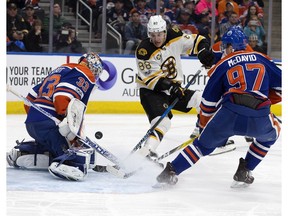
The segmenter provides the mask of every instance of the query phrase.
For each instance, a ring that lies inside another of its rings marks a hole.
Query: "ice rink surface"
[[[93,215],[100,216],[173,216],[280,216],[282,206],[288,203],[281,203],[282,172],[281,159],[282,140],[281,136],[270,150],[266,157],[254,171],[255,182],[249,187],[244,189],[234,189],[230,188],[233,176],[237,168],[239,158],[244,157],[249,145],[243,137],[234,136],[233,139],[237,148],[232,152],[220,155],[201,158],[198,163],[180,175],[178,183],[173,187],[165,189],[156,189],[152,187],[156,182],[156,177],[162,170],[151,163],[145,164],[144,168],[135,175],[127,179],[120,179],[108,173],[98,173],[91,170],[85,180],[81,182],[71,182],[55,178],[46,171],[31,171],[14,169],[7,166],[6,173],[6,210],[8,216],[38,216],[42,215],[81,216]],[[121,159],[124,159],[145,134],[150,127],[145,115],[89,115],[85,117],[87,136],[108,150]],[[166,135],[158,149],[159,155],[186,141],[193,130],[197,117],[193,115],[178,115],[173,116],[171,129]],[[15,144],[15,140],[30,139],[25,129],[24,123],[25,115],[7,115],[7,140],[6,151],[10,150]],[[106,165],[111,163],[98,154],[98,164]],[[97,141],[94,135],[96,131],[102,131],[104,137]],[[177,156],[178,152],[162,160],[164,164]]]

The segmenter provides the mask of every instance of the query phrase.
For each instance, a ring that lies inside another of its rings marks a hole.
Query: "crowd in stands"
[[[49,18],[39,4],[41,0],[7,0],[7,51],[16,51],[39,52],[43,51],[41,45],[48,43],[49,33]],[[213,39],[213,43],[220,41],[223,34],[232,26],[236,25],[243,29],[247,36],[247,40],[252,48],[260,52],[266,53],[267,50],[265,38],[266,34],[264,27],[264,4],[262,0],[216,0],[216,8],[215,12],[216,17],[215,36]],[[156,14],[156,0],[107,0],[106,22],[115,28],[122,36],[123,40],[124,54],[133,54],[139,42],[147,36],[147,31],[146,26],[150,16]],[[201,34],[211,40],[212,0],[160,0],[160,13],[169,26],[177,25],[184,32],[190,34]],[[75,23],[69,23],[61,13],[60,2],[53,4],[53,43],[55,52],[62,52],[81,53],[85,51],[81,42],[77,38],[77,33],[75,30]],[[86,0],[87,5],[92,9],[92,24],[93,37],[97,38],[101,38],[102,32],[102,23],[103,19],[102,12],[103,1],[99,0]],[[74,15],[76,11],[76,1],[70,0],[65,0],[65,4]],[[90,13],[88,9],[82,6],[80,10],[81,15],[88,21]],[[88,25],[83,20],[81,25]]]

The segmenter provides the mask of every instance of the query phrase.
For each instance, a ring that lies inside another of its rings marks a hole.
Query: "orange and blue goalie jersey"
[[[231,53],[217,63],[208,73],[210,78],[203,92],[201,104],[200,125],[203,128],[216,111],[220,105],[228,99],[230,94],[236,93],[239,94],[250,94],[256,97],[269,99],[271,105],[281,101],[282,88],[281,81],[281,69],[276,66],[268,56],[257,52],[251,52],[246,50],[244,51],[239,51]],[[270,109],[269,105],[266,109]]]
[[[57,68],[52,71],[41,83],[32,88],[27,97],[29,100],[34,102],[35,104],[51,114],[53,116],[61,120],[65,117],[67,108],[69,103],[72,98],[76,98],[82,101],[86,106],[90,95],[95,85],[95,78],[89,68],[84,65],[72,63],[68,64],[64,64]],[[26,106],[26,110],[28,113],[26,123],[28,122],[43,121],[49,119],[47,117],[32,107],[28,110]]]

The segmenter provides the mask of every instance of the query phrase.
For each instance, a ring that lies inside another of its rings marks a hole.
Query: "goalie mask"
[[[97,80],[101,74],[103,70],[103,63],[101,59],[98,54],[97,54],[93,52],[89,52],[91,53],[86,53],[82,55],[79,59],[78,63],[85,63],[91,71]]]

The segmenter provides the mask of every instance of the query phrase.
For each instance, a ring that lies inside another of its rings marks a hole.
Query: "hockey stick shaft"
[[[131,154],[133,153],[140,148],[144,141],[146,141],[151,134],[152,134],[154,130],[159,124],[167,115],[173,108],[177,103],[179,100],[178,96],[169,106],[165,111],[155,123],[146,133],[144,136],[136,145],[132,150],[130,153]],[[189,88],[189,87],[196,79],[201,72],[203,68],[203,66],[201,66],[201,67],[194,75],[192,79],[188,82],[184,88],[184,91]]]
[[[186,141],[174,148],[165,153],[158,157],[156,161],[159,161],[167,157],[175,152],[184,148],[193,142],[197,137],[193,137],[195,138],[192,138]]]
[[[77,135],[77,137],[82,143],[92,147],[93,148],[100,154],[104,157],[118,166],[121,166],[118,158],[107,150],[91,140],[87,137],[84,140],[81,136]],[[29,100],[28,99],[12,89],[11,87],[7,85],[7,90],[16,96],[20,99],[24,101],[25,104],[30,106],[34,108],[55,122],[56,125],[58,125],[61,121],[55,117],[53,116],[48,112],[47,112],[37,105]]]

